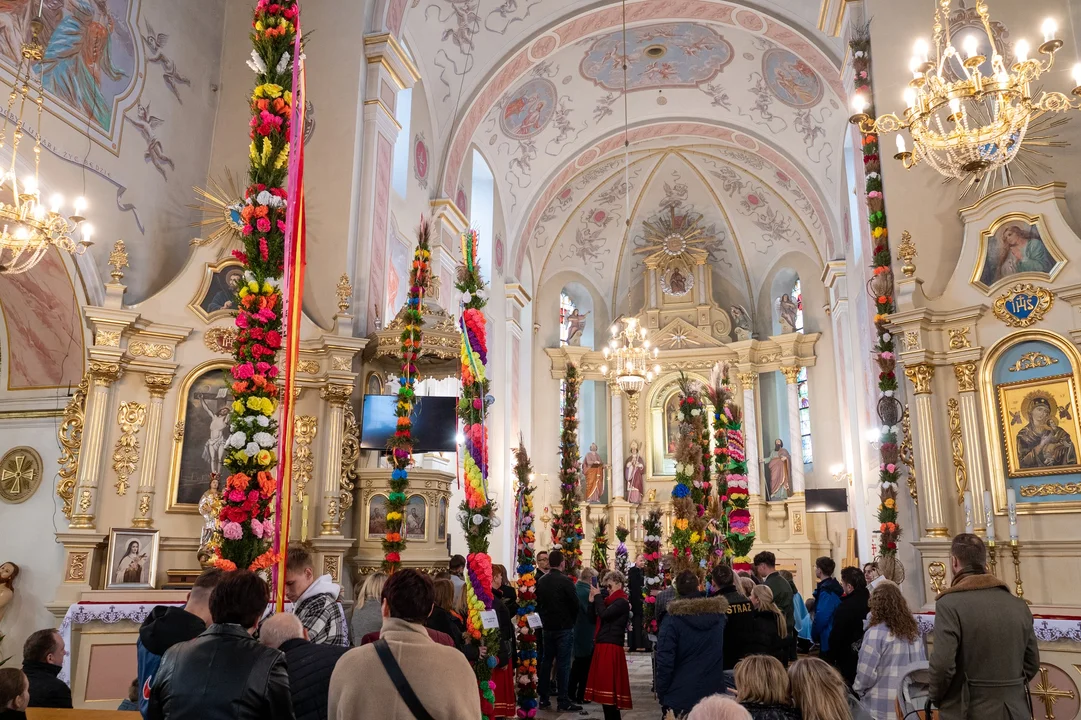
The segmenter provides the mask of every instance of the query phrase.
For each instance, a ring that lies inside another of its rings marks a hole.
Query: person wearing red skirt
[[[513,718],[517,717],[515,670],[517,663],[516,653],[517,649],[516,634],[510,604],[507,600],[507,591],[514,592],[510,585],[500,587],[506,576],[502,565],[493,565],[493,608],[496,612],[499,620],[499,630],[501,638],[501,650],[497,667],[493,671],[492,679],[495,684],[494,694],[495,698],[494,718]]]
[[[630,612],[630,602],[624,589],[626,580],[620,572],[612,571],[604,575],[603,584],[608,593],[603,596],[599,588],[590,589],[590,598],[597,625],[594,652],[590,667],[584,699],[603,705],[604,720],[620,720],[622,710],[632,708],[630,686],[624,644],[626,628]]]

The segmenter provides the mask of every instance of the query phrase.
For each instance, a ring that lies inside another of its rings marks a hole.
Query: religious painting
[[[105,589],[153,589],[155,585],[159,542],[159,531],[155,529],[136,529],[110,529],[106,566],[107,575]]]
[[[998,219],[980,235],[979,258],[972,279],[972,284],[982,291],[988,292],[1001,281],[1028,279],[1050,281],[1065,264],[1066,258],[1053,242],[1044,224],[1042,216],[1030,216],[1019,213],[1011,213]]]
[[[379,395],[383,394],[384,387],[382,378],[377,372],[372,372],[368,374],[365,386],[365,394],[372,395]]]
[[[207,264],[204,269],[204,276],[200,287],[188,307],[207,324],[222,318],[235,316],[236,310],[236,294],[240,286],[244,281],[244,269],[240,261],[230,258],[216,264]]]
[[[437,528],[436,539],[441,542],[447,539],[448,500],[444,497],[440,497],[438,502],[437,519]]]
[[[170,472],[170,487],[167,511],[195,513],[201,496],[210,487],[210,477],[213,472],[223,479],[228,473],[224,466],[226,443],[229,436],[229,419],[232,406],[230,364],[225,361],[212,361],[196,368],[185,380],[180,390],[177,415],[173,433],[174,442]]]
[[[468,198],[463,187],[459,186],[456,193],[455,199],[455,203],[459,211],[464,215],[468,217]]]
[[[537,77],[529,80],[505,98],[499,118],[501,130],[510,138],[519,140],[531,137],[541,132],[553,117],[555,111],[558,94],[555,85],[545,78]]]
[[[387,498],[383,495],[376,494],[370,500],[368,506],[368,518],[366,535],[367,539],[380,539],[386,534],[386,508]]]
[[[709,25],[691,22],[657,24],[626,30],[626,37],[621,29],[599,37],[591,41],[579,68],[583,77],[607,91],[622,93],[626,82],[629,91],[659,88],[694,87],[710,82],[732,61],[734,54],[731,44]],[[623,73],[622,64],[618,61],[626,52],[627,72]]]
[[[679,445],[680,435],[680,412],[679,408],[680,398],[679,392],[672,392],[665,401],[663,408],[664,432],[664,439],[665,443],[664,454],[666,458],[674,457]]]
[[[797,109],[815,106],[823,96],[823,84],[810,66],[796,55],[787,49],[776,47],[765,52],[762,58],[762,73],[766,83],[773,95],[784,104]]]
[[[138,78],[137,67],[136,33],[132,23],[138,12],[138,0],[17,0],[0,3],[0,56],[8,67],[14,67],[21,58],[21,45],[31,39],[31,21],[40,19],[42,29],[38,37],[44,47],[43,57],[39,65],[43,90],[72,116],[72,120],[93,133],[111,137],[121,123],[120,100],[130,96]]]
[[[405,510],[405,520],[406,538],[409,540],[427,540],[427,527],[426,523],[427,517],[427,509],[425,499],[419,495],[411,495],[407,503]]]
[[[414,176],[417,181],[419,187],[426,188],[429,168],[429,157],[428,148],[426,144],[422,133],[417,133],[414,139]]]
[[[667,295],[675,297],[682,297],[689,294],[694,284],[694,280],[692,272],[687,268],[678,264],[673,266],[662,276],[661,281],[662,291]]]
[[[1078,461],[1078,449],[1081,437],[1077,399],[1072,375],[1060,375],[997,385],[1000,422],[1006,442],[1007,474],[1010,478],[1070,473],[1081,470],[1081,465]]]

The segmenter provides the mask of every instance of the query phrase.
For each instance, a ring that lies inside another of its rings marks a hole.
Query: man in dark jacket
[[[854,683],[857,672],[860,648],[865,630],[864,622],[869,612],[869,602],[870,594],[866,587],[866,581],[860,568],[850,566],[843,569],[841,573],[841,582],[845,592],[834,614],[833,623],[829,638],[830,651],[828,660],[834,665],[850,686]],[[818,612],[816,604],[816,617]]]
[[[310,643],[306,638],[307,632],[300,620],[293,613],[277,613],[260,625],[260,642],[268,647],[279,650],[285,654],[291,697],[296,720],[327,720],[330,680],[337,662],[350,648]]]
[[[140,628],[137,649],[139,709],[145,720],[153,677],[161,663],[161,658],[168,649],[174,645],[191,640],[200,635],[212,621],[209,608],[209,599],[212,591],[223,576],[223,572],[215,567],[204,571],[196,580],[183,608],[164,606],[155,606]]]
[[[250,636],[265,611],[270,595],[269,588],[259,576],[249,571],[239,570],[227,574],[212,591],[209,605],[213,623],[202,635],[192,641],[175,645],[166,652],[152,683],[147,720],[294,720],[285,657],[281,652],[261,645]]]
[[[687,713],[702,699],[711,695],[725,692],[724,665],[725,628],[728,603],[723,597],[706,598],[698,588],[698,579],[693,571],[685,570],[677,576],[675,585],[679,596],[668,605],[668,616],[659,635],[656,650],[656,691],[662,706],[662,714],[670,710],[680,717]]]
[[[714,567],[711,575],[715,597],[721,597],[726,601],[727,607],[726,611],[727,619],[724,632],[724,645],[723,649],[724,671],[733,670],[735,666],[747,653],[746,649],[751,641],[753,632],[753,605],[748,598],[736,590],[734,573],[731,567],[722,563]]]
[[[938,706],[941,720],[959,720],[963,718],[1031,718],[1031,708],[1026,696],[1026,685],[1039,673],[1040,661],[1031,612],[1024,601],[1012,595],[1004,582],[986,572],[986,549],[982,540],[974,535],[965,533],[954,537],[951,550],[952,585],[938,596],[935,607],[934,645],[929,665],[930,699]]]
[[[773,552],[762,551],[755,556],[753,562],[756,574],[773,592],[774,602],[785,615],[787,630],[786,641],[789,645],[788,660],[796,660],[796,639],[797,635],[795,626],[794,597],[792,586],[776,569],[776,558]]]
[[[572,704],[569,695],[570,675],[573,651],[573,631],[578,611],[578,599],[574,582],[562,572],[564,560],[562,552],[555,549],[548,557],[549,571],[537,582],[536,589],[537,608],[542,622],[544,651],[539,670],[539,683],[538,692],[541,709],[550,708],[550,690],[552,666],[556,664],[558,676],[558,709],[562,712],[578,712],[582,706]]]
[[[824,556],[818,558],[815,562],[815,574],[819,581],[813,595],[815,612],[811,633],[811,640],[820,644],[820,654],[824,659],[828,659],[830,651],[829,637],[832,629],[835,609],[839,606],[844,591],[840,584],[833,576],[836,564],[830,557]]]
[[[69,709],[73,707],[70,687],[57,677],[61,671],[65,653],[65,645],[63,637],[54,629],[42,629],[31,634],[24,644],[23,659],[23,671],[28,680],[30,697],[28,707],[35,708],[54,708]]]

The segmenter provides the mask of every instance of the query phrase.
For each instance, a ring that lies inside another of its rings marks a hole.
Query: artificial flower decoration
[[[700,540],[705,536],[707,521],[704,515],[705,494],[703,490],[705,467],[705,459],[702,442],[703,434],[708,439],[700,396],[696,388],[682,373],[679,381],[680,395],[679,405],[680,421],[680,433],[675,455],[677,463],[675,482],[672,493],[675,520],[670,538],[675,561],[674,574],[690,569],[696,569],[702,565],[709,555],[709,546]]]
[[[516,696],[518,718],[532,718],[536,716],[539,703],[537,692],[538,678],[537,630],[529,626],[530,619],[536,612],[535,547],[532,477],[533,470],[522,438],[516,452],[515,474],[517,479],[517,504],[516,513],[518,533],[517,545],[518,603],[517,615],[514,619],[517,628],[518,646],[518,662],[515,671],[517,689]]]
[[[663,584],[660,561],[661,555],[662,511],[657,507],[652,507],[643,523],[643,529],[645,534],[643,542],[643,554],[641,558],[644,563],[643,572],[643,623],[647,633],[656,635],[658,628],[655,610],[655,596],[662,588]]]
[[[579,500],[579,489],[581,482],[580,454],[577,434],[578,424],[577,412],[580,378],[577,367],[568,363],[564,383],[565,394],[560,442],[560,473],[561,511],[552,521],[553,539],[561,548],[566,561],[566,569],[579,568],[582,562],[581,543],[584,535]]]

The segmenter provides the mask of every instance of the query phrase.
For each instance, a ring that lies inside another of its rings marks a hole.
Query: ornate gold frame
[[[1004,461],[998,449],[1002,447],[1004,440],[998,417],[997,393],[993,383],[993,369],[999,358],[1013,346],[1023,342],[1036,340],[1046,342],[1059,350],[1070,359],[1075,389],[1081,386],[1081,355],[1069,340],[1055,333],[1042,330],[1020,330],[1007,334],[992,346],[983,360],[980,370],[980,394],[981,412],[986,440],[994,450],[988,453],[989,461],[988,469],[993,499],[993,511],[999,515],[1005,514],[1007,505]],[[1045,503],[1017,503],[1017,512],[1021,514],[1048,514],[1076,512],[1081,503],[1076,501],[1058,501]]]
[[[189,302],[187,307],[205,323],[209,324],[221,318],[233,317],[234,313],[232,310],[224,309],[208,313],[199,305],[209,290],[213,276],[229,267],[243,267],[242,263],[232,257],[228,257],[215,264],[205,263],[204,268],[204,274],[200,285],[194,296]]]
[[[419,497],[422,501],[424,508],[424,534],[422,538],[410,538],[407,531],[405,537],[407,542],[413,541],[418,542],[426,542],[429,540],[430,532],[429,522],[432,508],[428,500],[425,496],[418,493],[414,493],[408,496],[405,508],[408,512],[409,504],[414,497]],[[406,517],[403,516],[402,527],[406,529]]]
[[[176,502],[184,435],[182,424],[186,422],[187,400],[191,387],[198,378],[212,370],[229,370],[232,366],[232,362],[221,359],[214,359],[202,363],[191,370],[184,379],[178,392],[174,429],[172,436],[173,443],[170,462],[168,495],[166,501],[166,512],[173,513],[198,514],[198,505]]]
[[[156,589],[156,577],[159,555],[160,530],[149,528],[110,528],[108,539],[107,558],[104,569],[105,576],[103,585],[104,589],[121,590]],[[135,585],[121,584],[112,583],[111,575],[114,564],[116,547],[115,543],[117,534],[145,536],[151,538],[149,557],[148,583]]]
[[[445,541],[449,535],[450,530],[449,525],[451,519],[449,497],[439,496],[433,508],[435,516],[435,526],[434,535],[436,541]],[[444,503],[446,507],[447,517],[444,526],[444,534],[440,536],[438,528],[440,503]]]
[[[363,535],[362,540],[380,540],[384,534],[378,534],[372,535],[370,530],[369,523],[371,516],[371,505],[376,497],[382,497],[385,502],[388,498],[384,492],[375,492],[366,498],[364,505],[363,528]]]
[[[1073,375],[1066,374],[1057,375],[999,384],[996,389],[998,404],[998,418],[1004,446],[1009,454],[1016,451],[1015,442],[1011,442],[1006,430],[1006,418],[1002,401],[1007,390],[1011,388],[1028,385],[1046,384],[1050,382],[1066,382],[1075,410],[1079,406],[1077,388]],[[1051,470],[1010,468],[1008,461],[1007,466],[1007,477],[1014,478],[1037,477],[1081,472],[1081,462],[1071,466],[1065,466]],[[1076,419],[1072,422],[1076,431],[1072,434],[1075,439],[1081,438],[1081,432],[1078,428],[1078,423]]]
[[[1052,282],[1065,266],[1068,259],[1055,242],[1047,228],[1042,215],[1030,215],[1020,212],[1011,212],[999,217],[986,229],[979,234],[978,255],[969,283],[988,297],[1005,286],[1027,281]],[[984,267],[989,239],[1005,224],[1013,221],[1021,221],[1038,227],[1043,244],[1056,262],[1048,273],[1036,272],[1019,273],[1003,278],[988,286],[979,281]]]

